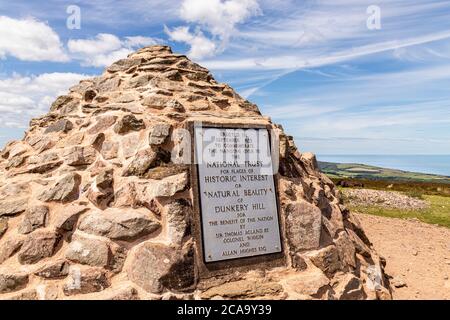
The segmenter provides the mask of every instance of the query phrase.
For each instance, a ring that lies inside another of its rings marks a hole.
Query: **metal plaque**
[[[269,135],[268,129],[213,128],[209,127],[195,127],[195,144],[196,160],[198,164],[198,177],[204,256],[205,262],[212,262],[281,252],[281,245],[277,203]]]

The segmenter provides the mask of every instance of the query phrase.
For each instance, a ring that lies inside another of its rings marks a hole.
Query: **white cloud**
[[[201,0],[184,0],[180,9],[180,17],[187,22],[195,25],[196,32],[192,33],[189,30],[189,26],[183,26],[175,28],[172,30],[166,27],[165,31],[173,41],[182,42],[187,44],[191,47],[188,55],[195,60],[212,56],[223,51],[232,37],[237,33],[236,26],[244,22],[251,17],[262,13],[257,0],[211,0],[207,1]],[[208,33],[213,37],[209,39],[204,32]]]
[[[184,0],[181,7],[180,12],[181,18],[191,23],[196,23],[204,27],[212,34],[219,37],[223,40],[227,40],[233,33],[236,25],[255,15],[260,14],[260,9],[257,0],[227,0],[229,1],[213,0],[206,1],[202,0]]]
[[[0,16],[0,58],[6,58],[6,56],[11,56],[23,61],[54,61],[61,62],[68,61],[69,57],[64,52],[63,47],[58,35],[48,24],[39,21],[32,18],[22,19],[21,20],[10,18],[6,16]]]
[[[216,44],[212,41],[205,37],[203,33],[199,30],[196,31],[196,33],[191,33],[188,27],[180,27],[170,30],[165,26],[165,31],[172,41],[183,42],[189,44],[191,48],[188,54],[192,59],[198,59],[213,56],[217,49]]]
[[[28,126],[28,122],[31,118],[48,112],[49,108],[51,104],[57,96],[67,92],[68,88],[75,84],[82,79],[87,77],[87,75],[72,73],[46,73],[36,76],[24,76],[16,74],[9,78],[0,79],[0,127],[20,127],[24,128]]]
[[[95,38],[87,39],[72,39],[68,41],[68,48],[74,59],[81,60],[81,64],[85,66],[103,67],[109,65],[114,62],[125,57],[136,49],[144,46],[153,45],[161,41],[161,40],[148,37],[138,36],[132,36],[122,39],[112,34],[99,33]]]

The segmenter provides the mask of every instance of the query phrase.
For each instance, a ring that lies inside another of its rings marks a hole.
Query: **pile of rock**
[[[319,171],[313,155],[299,152],[291,139],[267,118],[260,115],[257,106],[242,98],[227,85],[217,83],[206,69],[192,62],[184,56],[173,54],[167,46],[154,46],[144,48],[113,64],[99,77],[83,81],[71,88],[68,94],[57,98],[46,115],[32,120],[23,140],[9,142],[0,155],[0,297],[6,299],[151,299],[233,298],[372,299],[390,297],[389,286],[384,280],[383,262],[373,250],[358,221],[341,203],[333,183]],[[186,155],[182,139],[174,134],[178,128],[183,128],[188,121],[205,121],[230,124],[237,123],[271,125],[280,135],[280,171],[278,175],[280,212],[285,225],[282,237],[285,244],[286,263],[283,267],[269,268],[256,265],[244,271],[228,273],[209,279],[199,278],[197,260],[199,245],[192,235],[193,196],[190,180],[190,167],[177,159]]]

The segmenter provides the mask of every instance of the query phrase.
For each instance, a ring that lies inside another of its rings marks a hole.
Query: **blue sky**
[[[211,70],[218,81],[228,82],[241,94],[259,105],[261,111],[283,126],[288,133],[294,136],[300,149],[321,154],[450,154],[450,1],[402,0],[377,1],[353,0],[328,1],[254,0],[221,0],[49,1],[0,1],[0,144],[22,137],[30,118],[47,112],[53,99],[84,77],[100,74],[105,66],[142,46],[159,43],[168,44],[177,52],[184,53]],[[74,5],[80,9],[80,29],[67,28],[68,7]],[[379,9],[379,28],[367,27],[377,17],[375,9]]]

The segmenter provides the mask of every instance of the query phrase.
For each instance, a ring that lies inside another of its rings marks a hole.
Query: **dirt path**
[[[387,259],[386,273],[392,277],[391,282],[394,288],[394,299],[445,299],[450,300],[450,229],[427,224],[414,220],[407,220],[374,216],[362,214],[358,215],[368,236],[378,253]]]

